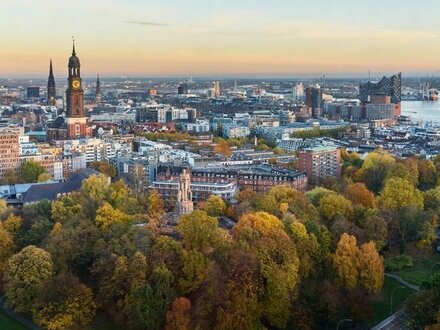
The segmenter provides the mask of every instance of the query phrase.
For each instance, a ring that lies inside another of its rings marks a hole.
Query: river
[[[412,118],[415,123],[420,121],[427,122],[440,123],[440,100],[436,101],[402,101],[401,103],[402,115],[408,116]]]

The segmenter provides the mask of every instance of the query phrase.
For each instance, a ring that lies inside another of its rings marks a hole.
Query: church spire
[[[56,94],[55,81],[53,73],[52,59],[50,59],[50,64],[48,81],[47,86],[47,104],[50,105],[55,105],[56,102],[55,97],[56,99]]]
[[[72,51],[72,56],[75,56],[76,55],[75,46],[75,40],[73,36],[72,37],[73,46]]]
[[[50,64],[49,77],[53,77],[53,72],[52,59],[50,59]]]
[[[99,73],[97,76],[96,85],[96,92],[95,97],[96,95],[96,100],[95,100],[97,105],[100,105],[102,100],[101,90],[101,86],[99,77]]]

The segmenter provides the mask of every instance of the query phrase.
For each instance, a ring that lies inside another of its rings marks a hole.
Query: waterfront
[[[402,101],[401,106],[402,104],[402,115],[409,116],[413,119],[414,122],[418,122],[420,121],[427,122],[440,123],[440,100],[438,101]]]

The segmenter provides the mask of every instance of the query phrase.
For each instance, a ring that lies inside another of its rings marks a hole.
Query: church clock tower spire
[[[84,92],[82,88],[82,82],[80,72],[80,60],[76,55],[74,38],[73,41],[72,54],[68,62],[68,87],[66,91],[66,99],[67,103],[66,116],[66,121],[68,132],[68,139],[73,139],[90,136],[90,129],[87,124],[88,120],[85,114],[84,105]]]

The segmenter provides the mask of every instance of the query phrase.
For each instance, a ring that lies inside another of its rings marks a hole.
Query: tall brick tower
[[[76,55],[74,40],[73,43],[72,55],[69,59],[68,66],[68,87],[66,91],[66,100],[67,106],[66,113],[67,135],[68,139],[74,139],[91,136],[91,129],[88,125],[88,119],[85,114],[84,105],[84,92],[82,88],[82,82],[80,74],[80,62],[78,57]]]

